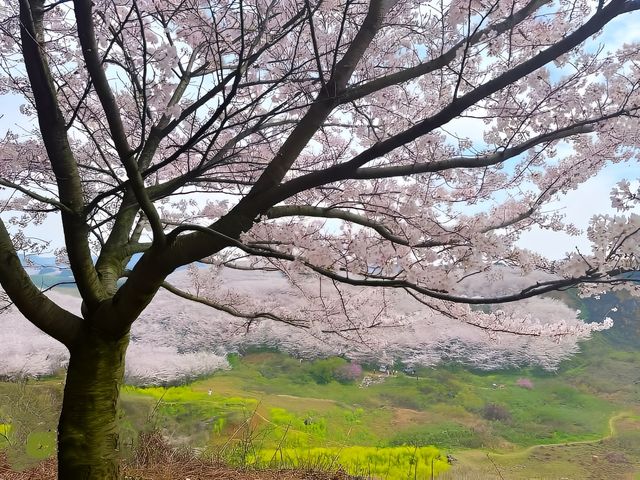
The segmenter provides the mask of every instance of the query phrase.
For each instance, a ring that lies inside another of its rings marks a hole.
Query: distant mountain
[[[614,320],[614,325],[611,329],[604,331],[601,335],[613,346],[619,349],[632,350],[640,350],[640,298],[631,295],[625,291],[619,291],[604,294],[599,296],[599,298],[589,298],[581,299],[582,303],[582,307],[585,312],[587,318],[592,321],[599,321],[608,316]]]
[[[23,266],[33,267],[34,266],[44,267],[47,266],[56,266],[56,261],[55,257],[35,255],[28,255],[23,253],[17,254]]]
[[[55,258],[50,256],[28,255],[21,253],[19,257],[21,263],[27,270],[30,275],[64,274],[64,272],[69,272],[68,268],[58,265]],[[142,256],[142,253],[135,253],[125,267],[128,269],[132,269]],[[187,267],[179,267],[178,271],[182,270]],[[97,257],[93,256],[93,261],[97,261]]]

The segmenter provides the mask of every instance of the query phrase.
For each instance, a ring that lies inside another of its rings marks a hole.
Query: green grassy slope
[[[139,432],[159,427],[174,444],[185,444],[222,455],[225,459],[237,463],[278,461],[290,464],[316,462],[332,466],[343,464],[353,471],[366,471],[367,457],[370,470],[383,478],[401,478],[398,470],[417,478],[426,478],[431,457],[438,472],[445,470],[443,454],[452,453],[458,460],[444,478],[474,479],[489,478],[529,479],[534,478],[584,478],[631,479],[640,469],[640,338],[634,318],[638,318],[637,302],[629,297],[606,298],[600,303],[571,299],[591,318],[606,314],[614,304],[625,313],[614,330],[597,334],[581,346],[582,353],[564,363],[555,374],[532,369],[483,373],[455,366],[419,369],[415,376],[383,374],[374,370],[364,372],[372,385],[362,386],[361,381],[343,384],[332,379],[331,370],[344,363],[341,359],[302,361],[274,351],[254,351],[230,358],[233,368],[181,387],[165,388],[124,388],[122,400],[123,455],[132,449]],[[60,399],[62,377],[19,383],[0,383],[0,445],[18,467],[52,453],[51,440]],[[531,383],[526,389],[518,383],[524,377]],[[371,470],[372,465],[386,466],[387,470]],[[440,452],[423,449],[434,444]],[[317,454],[311,459],[308,454],[312,447]]]

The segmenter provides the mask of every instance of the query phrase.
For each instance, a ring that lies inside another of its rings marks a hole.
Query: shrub
[[[330,382],[334,379],[334,374],[337,369],[347,364],[345,359],[337,357],[332,357],[325,359],[317,360],[312,363],[307,365],[307,372],[314,381],[319,384],[326,384]]]
[[[482,415],[485,419],[493,421],[507,421],[511,419],[511,415],[507,408],[503,405],[498,404],[494,403],[487,403],[483,409]]]
[[[349,363],[344,365],[338,366],[335,370],[333,375],[336,380],[342,383],[351,383],[357,380],[362,376],[363,370],[360,364],[354,363]]]
[[[526,389],[531,390],[535,387],[533,383],[530,379],[526,378],[520,378],[516,381],[516,385],[522,388]]]

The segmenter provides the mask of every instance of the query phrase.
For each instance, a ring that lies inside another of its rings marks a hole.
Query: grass
[[[260,450],[255,461],[257,465],[273,465],[297,468],[310,464],[323,466],[323,470],[331,471],[339,467],[354,475],[386,479],[417,478],[431,478],[432,474],[436,477],[450,468],[445,458],[436,447],[417,447],[407,446],[382,448],[353,446],[342,448],[334,448],[320,447],[303,449],[295,448],[284,448]]]
[[[350,480],[348,476],[340,472],[306,468],[290,469],[244,469],[234,468],[211,459],[201,458],[188,451],[174,448],[157,431],[143,435],[131,458],[122,464],[123,480],[171,480],[187,478],[196,479],[214,478],[221,480],[227,479],[260,480],[327,480]],[[54,480],[58,478],[55,458],[49,458],[22,470],[17,470],[10,464],[4,451],[0,450],[0,480]]]
[[[522,372],[494,374],[483,374],[444,368],[423,372],[418,379],[402,375],[386,378],[383,383],[364,388],[332,382],[324,385],[294,382],[287,373],[274,373],[275,366],[282,364],[281,354],[273,353],[256,354],[262,366],[271,363],[269,379],[265,379],[257,369],[250,367],[257,362],[253,355],[248,355],[238,368],[192,384],[194,391],[209,389],[228,395],[249,395],[267,405],[279,405],[298,414],[330,415],[332,427],[339,433],[349,431],[369,437],[372,447],[387,438],[388,422],[393,421],[396,433],[408,429],[417,419],[425,429],[443,432],[437,439],[442,440],[447,431],[460,431],[471,437],[477,433],[475,440],[482,442],[488,438],[495,443],[511,443],[522,446],[599,437],[606,428],[607,418],[618,409],[617,405],[555,377],[537,378],[535,389],[529,390],[516,386],[516,380],[522,376]],[[510,422],[489,422],[479,417],[484,406],[489,403],[505,404],[512,419]],[[357,409],[362,409],[359,417],[360,425],[347,425],[345,421]],[[398,414],[403,410],[411,410],[413,414]],[[307,399],[323,399],[308,404]],[[505,388],[492,388],[493,383]]]
[[[181,387],[122,388],[123,455],[130,457],[136,449],[139,434],[160,428],[173,445],[186,445],[222,455],[225,461],[238,465],[263,464],[274,457],[287,465],[341,465],[352,473],[361,473],[367,464],[370,472],[380,475],[385,464],[388,478],[403,478],[396,467],[409,476],[416,475],[416,463],[406,452],[418,453],[434,444],[437,448],[431,458],[451,452],[460,459],[448,475],[452,478],[496,478],[497,472],[506,472],[505,479],[546,478],[525,475],[550,475],[554,470],[570,478],[586,478],[603,465],[591,465],[590,457],[621,453],[631,463],[607,462],[605,470],[614,476],[632,470],[640,457],[640,439],[627,424],[635,420],[627,416],[613,438],[597,442],[609,434],[609,419],[630,406],[640,391],[633,381],[640,366],[640,353],[631,349],[614,350],[605,336],[599,336],[583,345],[583,354],[565,363],[557,374],[528,370],[493,372],[478,372],[454,366],[420,369],[416,377],[403,375],[390,376],[367,372],[381,381],[363,389],[357,385],[328,380],[326,366],[344,362],[330,359],[320,366],[275,352],[258,351],[230,358],[233,368]],[[36,418],[28,412],[39,411],[59,401],[60,377],[22,384],[0,383],[0,423],[12,426],[6,437],[18,439],[13,447],[1,442],[7,452],[22,448],[24,456],[37,459],[51,454],[50,439],[40,436],[55,426],[55,412]],[[486,405],[496,405],[504,414],[496,421],[486,416]],[[524,377],[532,381],[532,388],[518,387],[518,380]],[[427,472],[419,469],[417,478],[428,478]]]
[[[472,478],[490,478],[495,479],[498,471],[505,478],[516,480],[523,479],[557,479],[564,478],[577,479],[600,478],[609,480],[633,478],[633,471],[640,468],[640,422],[637,416],[630,414],[622,414],[615,417],[612,422],[612,436],[601,440],[569,444],[538,446],[510,453],[489,453],[477,450],[466,450],[457,454],[458,460],[451,470],[451,478],[465,478],[465,474]],[[444,479],[450,478],[445,474]]]
[[[252,455],[262,461],[278,449],[286,463],[292,464],[292,457],[310,461],[308,452],[315,451],[315,461],[322,463],[336,451],[348,451],[352,447],[388,450],[408,445],[414,448],[432,445],[465,458],[464,467],[473,471],[477,468],[495,469],[483,456],[489,448],[520,452],[501,458],[502,468],[518,470],[518,465],[540,462],[555,463],[543,456],[522,458],[522,448],[537,445],[593,441],[607,435],[609,418],[622,408],[627,400],[622,394],[613,399],[609,394],[600,395],[590,382],[593,369],[570,365],[559,375],[522,371],[492,373],[474,372],[454,367],[443,367],[418,371],[418,378],[403,375],[384,377],[384,382],[365,388],[333,382],[319,384],[305,376],[299,361],[275,352],[254,352],[234,361],[234,369],[181,387],[144,389],[126,388],[123,397],[123,405],[139,403],[146,400],[148,409],[155,408],[156,424],[162,425],[170,438],[186,443],[203,442],[212,450],[224,448],[243,463],[249,456],[247,450],[265,453]],[[502,421],[491,421],[482,417],[483,406],[489,403],[501,404],[509,412],[509,419]],[[533,389],[520,388],[515,382],[524,376],[533,380]],[[231,448],[228,444],[230,437],[239,445],[246,441],[247,431],[253,437],[249,446]],[[559,459],[563,469],[581,471],[577,464],[572,467],[569,459]],[[613,360],[634,364],[636,359],[621,355]],[[187,437],[194,431],[198,438]],[[575,445],[574,450],[588,447]]]

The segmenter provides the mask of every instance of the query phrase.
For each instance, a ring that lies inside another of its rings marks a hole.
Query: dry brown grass
[[[265,470],[235,469],[222,465],[191,458],[186,462],[181,462],[175,457],[171,463],[162,463],[135,466],[127,464],[123,466],[125,480],[266,480],[347,480],[352,478],[340,472],[332,473],[313,471],[287,470]],[[56,461],[52,459],[41,462],[34,467],[21,471],[15,471],[10,467],[4,454],[0,453],[0,480],[56,480]]]
[[[313,470],[281,470],[277,469],[261,470],[232,468],[216,460],[198,458],[189,450],[171,448],[158,432],[141,434],[139,445],[132,459],[122,465],[124,480],[289,480],[350,480],[355,478],[340,472],[329,472]],[[35,466],[22,471],[16,471],[11,468],[4,452],[0,451],[0,480],[56,480],[56,459],[50,459],[40,462]]]
[[[5,453],[0,450],[0,480],[48,480],[56,478],[56,465],[54,459],[49,459],[39,463],[35,466],[23,471],[14,471],[10,466]]]
[[[172,480],[181,479],[200,480],[217,479],[266,480],[346,480],[352,477],[339,472],[333,473],[309,470],[263,470],[230,468],[222,462],[210,459],[197,458],[190,450],[171,448],[159,432],[154,432],[140,434],[139,445],[131,462],[124,465],[125,477],[134,480]]]

